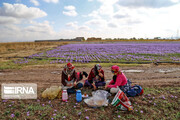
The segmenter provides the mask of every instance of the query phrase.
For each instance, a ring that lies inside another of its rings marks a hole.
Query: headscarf
[[[70,74],[68,75],[72,75],[74,71],[74,67],[75,68],[72,63],[67,63],[64,68],[63,72],[67,75]]]

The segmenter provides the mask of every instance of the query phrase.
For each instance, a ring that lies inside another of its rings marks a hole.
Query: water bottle
[[[62,95],[62,101],[67,101],[68,99],[68,95],[67,90],[63,90]]]
[[[77,90],[76,93],[76,100],[77,102],[81,102],[82,101],[82,97],[81,90]]]

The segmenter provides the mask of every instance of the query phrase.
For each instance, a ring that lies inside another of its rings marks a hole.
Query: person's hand
[[[77,84],[76,80],[73,85],[75,88]]]
[[[68,84],[65,86],[71,87],[72,85],[73,84]]]
[[[105,88],[105,89],[109,88],[107,86],[109,85],[106,85]]]
[[[99,72],[99,75],[102,79],[103,75],[103,74]]]
[[[97,88],[94,84],[92,84],[94,88],[95,91]]]

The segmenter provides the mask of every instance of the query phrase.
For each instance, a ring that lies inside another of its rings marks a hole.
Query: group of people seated
[[[67,63],[64,68],[62,72],[62,80],[61,80],[63,88],[64,87],[66,87],[68,93],[76,93],[76,89],[79,89],[83,87],[89,87],[94,89],[95,90],[99,88],[99,87],[103,87],[107,90],[112,93],[116,93],[120,88],[124,93],[126,90],[128,85],[128,81],[126,77],[122,71],[121,71],[117,65],[113,65],[111,68],[111,72],[113,73],[113,78],[107,85],[106,83],[104,74],[104,70],[102,68],[100,64],[96,64],[91,70],[89,74],[89,75],[84,71],[80,72],[76,72],[75,69],[75,68],[72,63]],[[83,76],[87,77],[85,78],[87,79],[83,79]]]

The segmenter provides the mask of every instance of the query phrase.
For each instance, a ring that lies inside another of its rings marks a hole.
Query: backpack
[[[140,85],[134,85],[136,86],[132,86],[126,93],[128,97],[132,97],[141,95],[145,92],[144,91]]]

